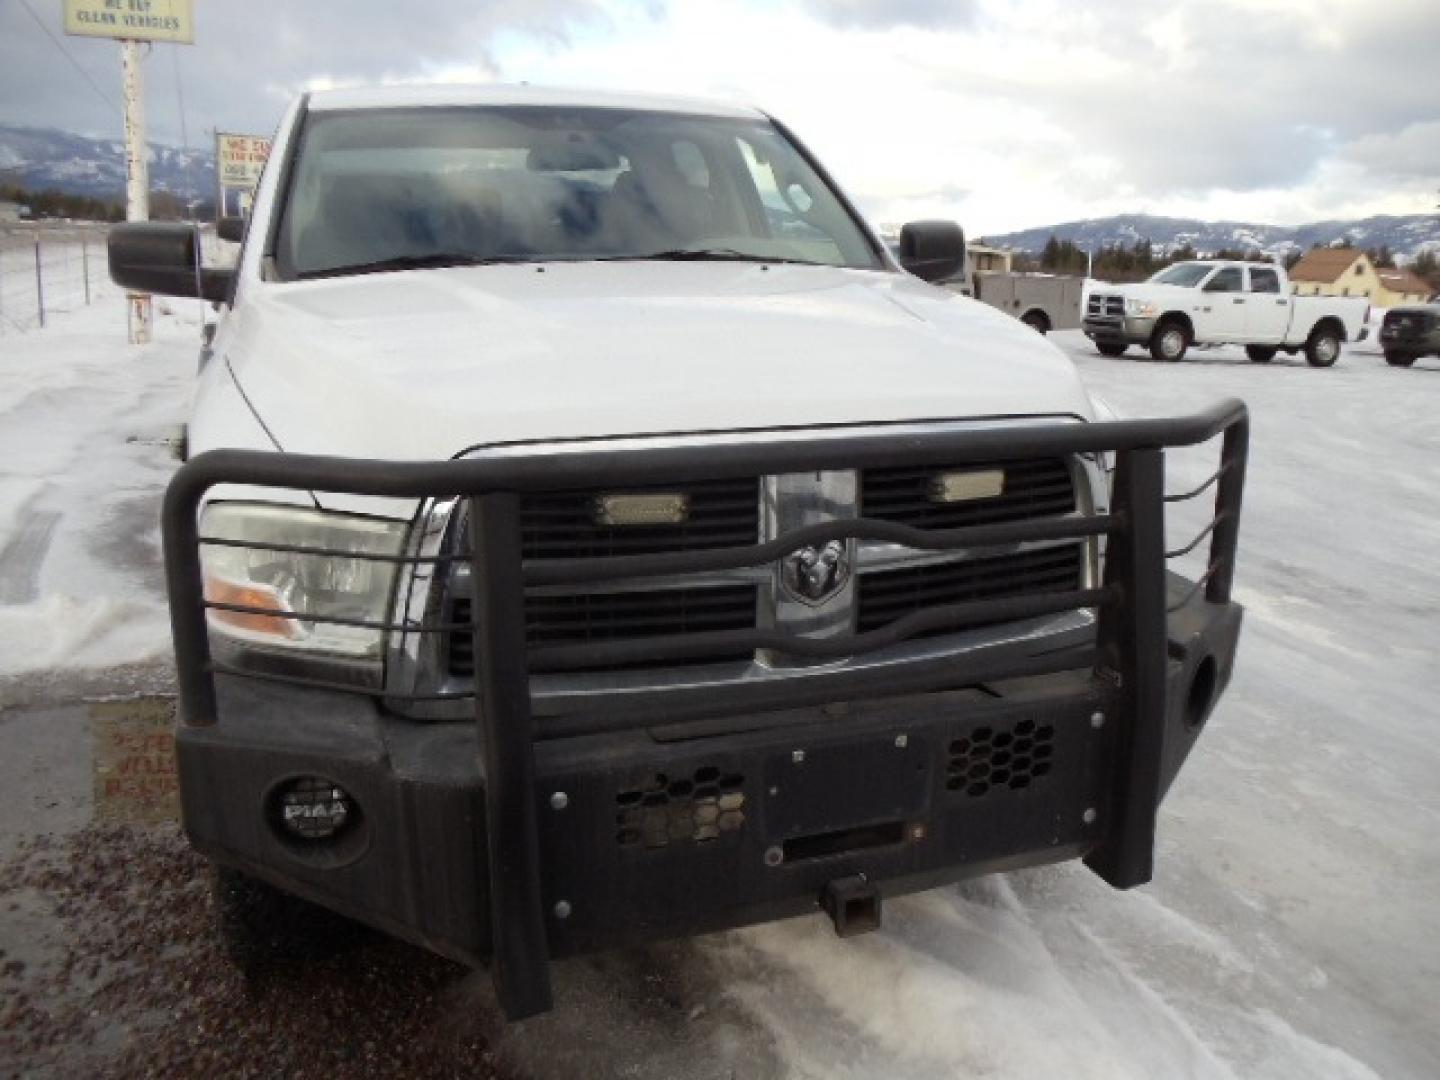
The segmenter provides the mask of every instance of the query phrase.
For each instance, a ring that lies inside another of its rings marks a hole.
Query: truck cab
[[[1088,298],[1082,327],[1103,355],[1120,356],[1131,345],[1147,346],[1155,360],[1180,361],[1191,346],[1243,344],[1251,360],[1266,363],[1281,351],[1291,354],[1303,351],[1312,366],[1329,367],[1338,359],[1342,342],[1364,340],[1368,302],[1359,299],[1295,296],[1283,266],[1266,262],[1192,261],[1170,265],[1141,284],[1097,287]]]

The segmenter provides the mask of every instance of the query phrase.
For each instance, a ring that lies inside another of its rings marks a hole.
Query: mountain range
[[[1280,257],[1297,250],[1307,250],[1317,244],[1328,246],[1342,243],[1365,249],[1388,247],[1396,255],[1412,258],[1425,249],[1440,251],[1440,215],[1378,216],[1352,221],[1330,220],[1289,227],[1227,221],[1210,222],[1194,219],[1130,214],[1071,222],[985,237],[986,243],[1038,255],[1052,235],[1060,241],[1069,240],[1086,251],[1116,245],[1132,247],[1139,241],[1148,241],[1156,254],[1168,254],[1187,244],[1201,255],[1223,250],[1257,250]]]
[[[122,140],[94,138],[55,130],[0,125],[0,183],[15,185],[30,190],[56,189],[65,193],[103,199],[123,198],[125,183],[124,146]],[[152,190],[170,192],[185,201],[215,197],[214,149],[188,149],[156,143],[149,143],[149,177]]]
[[[1380,216],[1354,221],[1321,221],[1295,227],[1131,214],[1063,223],[987,237],[987,243],[1038,254],[1052,235],[1089,250],[1116,244],[1133,247],[1137,241],[1148,240],[1157,254],[1167,254],[1187,244],[1203,255],[1223,249],[1259,250],[1276,255],[1342,242],[1368,249],[1386,246],[1399,256],[1412,257],[1427,248],[1440,251],[1440,215]],[[55,130],[0,125],[0,181],[32,190],[54,188],[66,193],[101,198],[123,197],[125,179],[123,145],[119,140],[94,138]],[[185,201],[213,198],[215,181],[213,149],[206,139],[203,148],[186,148],[150,143],[150,181],[152,189],[170,192]]]

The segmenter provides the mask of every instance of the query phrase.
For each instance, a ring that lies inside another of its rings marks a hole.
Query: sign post
[[[145,137],[143,77],[139,42],[126,40],[121,42],[126,174],[126,221],[147,221],[149,216],[147,143]],[[149,294],[129,292],[127,296],[128,312],[128,339],[131,344],[148,344],[152,336],[152,300]]]
[[[144,99],[141,42],[193,43],[193,0],[64,0],[64,29],[67,34],[118,39],[121,45],[123,106],[126,173],[126,221],[148,221],[148,147],[145,137]],[[151,341],[152,319],[151,297],[147,294],[127,293],[129,340],[134,345]]]

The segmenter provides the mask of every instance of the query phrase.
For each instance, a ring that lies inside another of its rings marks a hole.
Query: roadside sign
[[[249,191],[258,183],[270,150],[270,139],[261,137],[222,133],[216,133],[216,155],[218,182],[221,188]]]
[[[64,31],[71,35],[102,37],[134,41],[170,42],[191,44],[194,40],[193,0],[64,0]]]

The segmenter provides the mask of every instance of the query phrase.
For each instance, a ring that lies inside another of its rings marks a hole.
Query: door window
[[[1275,270],[1264,268],[1250,268],[1250,292],[1255,293],[1271,293],[1278,294],[1280,290],[1279,278]]]
[[[1243,288],[1241,268],[1236,267],[1227,267],[1218,271],[1204,287],[1204,291],[1211,292],[1240,292]]]

